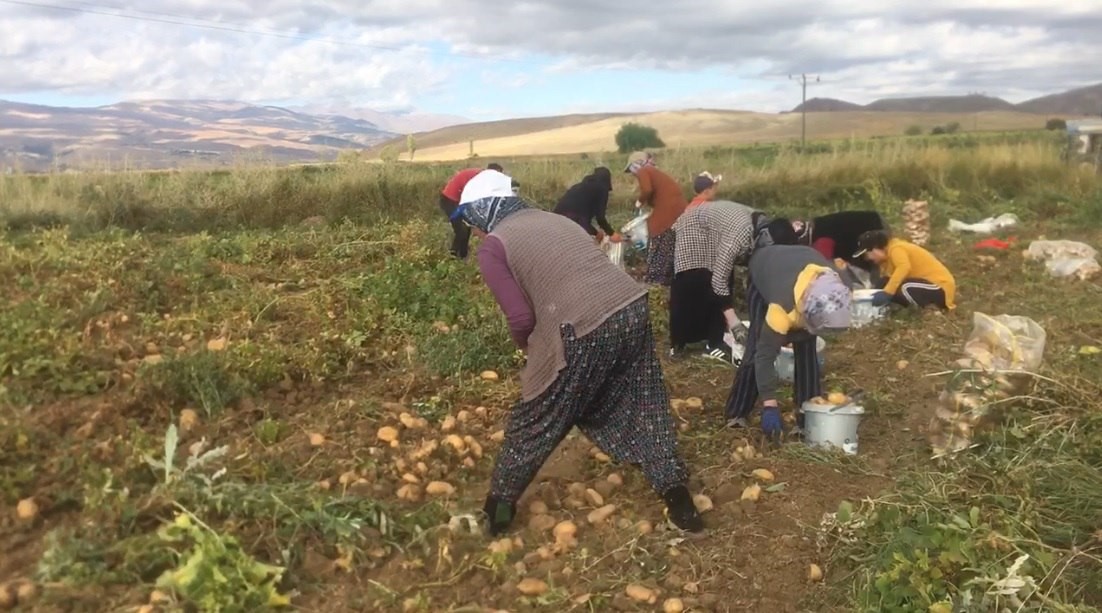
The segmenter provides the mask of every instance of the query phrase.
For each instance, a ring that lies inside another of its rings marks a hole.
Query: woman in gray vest
[[[704,528],[687,487],[687,472],[677,449],[676,432],[649,318],[647,290],[607,258],[578,224],[563,216],[529,207],[510,192],[510,178],[500,172],[482,171],[465,187],[455,217],[470,225],[483,240],[477,255],[482,276],[505,314],[513,340],[528,356],[521,378],[523,396],[511,413],[485,505],[491,535],[505,531],[515,515],[516,503],[548,457],[575,425],[614,460],[639,466],[650,483],[665,502],[669,519],[679,528],[696,532]]]
[[[797,406],[821,393],[821,378],[817,353],[817,336],[849,329],[851,292],[829,260],[809,246],[767,244],[756,249],[750,259],[747,297],[750,320],[746,349],[726,404],[726,416],[730,427],[748,427],[748,418],[760,396],[763,402],[761,429],[768,435],[778,435],[782,429],[777,392],[779,381],[774,362],[787,342],[793,344],[795,401]],[[798,413],[798,428],[802,428],[802,415]]]

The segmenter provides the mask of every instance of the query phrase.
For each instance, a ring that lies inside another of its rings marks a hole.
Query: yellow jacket
[[[922,247],[898,238],[894,238],[889,241],[887,248],[887,260],[880,265],[881,273],[889,279],[883,291],[894,295],[899,289],[905,279],[922,279],[939,286],[944,290],[946,297],[946,306],[951,309],[955,308],[955,279],[947,268],[934,256]]]

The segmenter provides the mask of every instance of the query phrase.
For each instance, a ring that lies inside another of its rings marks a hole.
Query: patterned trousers
[[[741,364],[738,369],[726,404],[725,413],[728,419],[740,417],[747,418],[751,413],[758,398],[754,359],[757,341],[763,327],[768,306],[751,279],[748,284],[747,295],[750,323],[747,341]],[[794,376],[795,400],[797,407],[816,396],[821,395],[821,376],[816,347],[817,337],[807,334],[799,334],[793,343],[794,359]],[[798,421],[802,427],[802,414],[797,411]]]
[[[502,501],[516,503],[545,461],[575,425],[613,460],[639,466],[653,488],[660,495],[673,487],[687,484],[687,470],[678,453],[675,426],[651,328],[647,298],[643,297],[616,313],[590,333],[580,338],[574,335],[572,326],[562,325],[566,365],[553,384],[537,398],[517,404],[511,412],[502,449],[497,457],[491,483],[490,495]]]
[[[670,229],[648,239],[647,256],[647,270],[644,277],[646,283],[669,287],[673,281],[674,270],[675,231]]]

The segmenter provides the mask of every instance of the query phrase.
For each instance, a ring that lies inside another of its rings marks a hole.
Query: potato
[[[192,409],[184,409],[180,412],[179,419],[179,429],[184,432],[188,432],[198,426],[200,421],[197,412]]]
[[[649,521],[643,520],[636,524],[636,530],[639,534],[644,535],[650,534],[653,532],[654,528],[653,524]]]
[[[394,443],[398,441],[399,437],[399,433],[396,428],[388,426],[380,427],[377,433],[377,438],[382,441],[388,443]]]
[[[529,504],[529,512],[533,515],[543,515],[549,512],[548,506],[542,500],[536,500]]]
[[[848,397],[844,393],[838,392],[831,392],[827,397],[828,403],[836,405],[840,405],[845,403],[848,401]]]
[[[419,485],[407,484],[398,489],[397,493],[397,497],[401,500],[412,502],[417,502],[421,499],[422,493]]]
[[[471,436],[467,435],[463,439],[474,458],[481,458],[483,454],[482,446]]]
[[[714,505],[712,501],[708,496],[702,494],[693,495],[693,502],[698,511],[702,513],[713,509]]]
[[[448,445],[460,453],[464,452],[466,449],[466,444],[462,437],[453,434],[445,437],[444,444]]]
[[[686,400],[682,399],[675,398],[671,400],[671,408],[676,411],[679,411],[686,408]]]
[[[693,410],[699,410],[703,408],[703,402],[701,398],[697,397],[690,397],[685,400],[686,404],[686,408]]]
[[[496,443],[499,443],[503,441],[505,437],[504,431],[500,430],[495,432],[490,436],[490,440]]]
[[[35,519],[39,513],[39,507],[33,498],[26,498],[19,501],[16,508],[16,515],[21,520],[27,521]]]
[[[599,507],[604,505],[604,498],[600,493],[595,490],[590,488],[585,490],[585,497],[594,507]]]
[[[410,473],[406,473],[402,475],[402,480],[407,483],[416,484],[420,483],[420,479],[415,475]]]
[[[657,600],[657,596],[654,590],[638,584],[630,584],[624,589],[627,596],[636,601],[650,604],[654,604]]]
[[[556,523],[555,518],[549,515],[544,514],[540,515],[535,515],[530,518],[528,525],[529,529],[535,532],[544,532],[550,530],[555,527]]]
[[[607,477],[607,481],[617,487],[623,485],[623,479],[621,475],[617,473],[612,473]]]
[[[549,587],[544,581],[532,578],[524,578],[517,585],[517,590],[522,594],[528,596],[538,596],[543,594],[548,591]]]
[[[823,578],[823,572],[821,568],[816,564],[812,563],[809,567],[808,575],[808,579],[813,582],[820,582]]]
[[[311,445],[316,447],[321,446],[325,444],[326,440],[325,436],[319,433],[311,433],[309,436],[309,441]]]
[[[754,477],[764,482],[771,482],[775,480],[775,477],[772,472],[766,469],[757,469],[752,472],[752,474]]]
[[[496,554],[501,553],[507,554],[512,552],[513,548],[513,541],[508,538],[504,538],[491,542],[488,546],[488,548],[491,552]]]
[[[609,504],[592,511],[588,514],[587,519],[589,523],[594,524],[604,523],[616,510],[616,506],[612,504]]]
[[[358,477],[357,473],[354,471],[346,471],[339,476],[339,482],[342,486],[346,486],[356,481]]]
[[[611,457],[606,454],[602,452],[598,452],[593,456],[598,462],[607,463],[611,462]]]
[[[440,428],[442,432],[449,432],[454,431],[457,425],[457,421],[455,417],[448,415],[443,419],[441,423]]]
[[[899,360],[896,365],[897,369],[901,371],[906,369],[909,365],[909,362],[906,360]]]
[[[570,539],[574,539],[576,536],[578,528],[576,524],[572,521],[567,520],[560,522],[553,527],[553,535],[556,541],[564,541]]]
[[[760,497],[762,490],[762,488],[756,483],[745,488],[741,496],[741,500],[756,502]]]
[[[9,610],[14,608],[18,603],[18,597],[16,592],[11,585],[4,584],[0,586],[0,610]]]
[[[685,609],[683,601],[678,598],[670,598],[665,601],[663,605],[663,613],[682,613]]]
[[[457,420],[461,423],[466,423],[470,421],[471,415],[470,411],[466,410],[460,410],[457,414]]]
[[[224,337],[222,338],[212,339],[207,342],[207,349],[211,351],[222,351],[227,347],[228,341]]]
[[[482,372],[480,376],[482,380],[487,381],[499,381],[499,375],[495,371],[487,370]]]

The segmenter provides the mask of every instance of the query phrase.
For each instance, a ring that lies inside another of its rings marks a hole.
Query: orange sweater
[[[650,236],[655,236],[669,229],[685,210],[687,205],[681,187],[673,178],[652,166],[646,166],[639,170],[637,177],[640,193],[638,201],[653,208],[648,221],[648,232]]]

